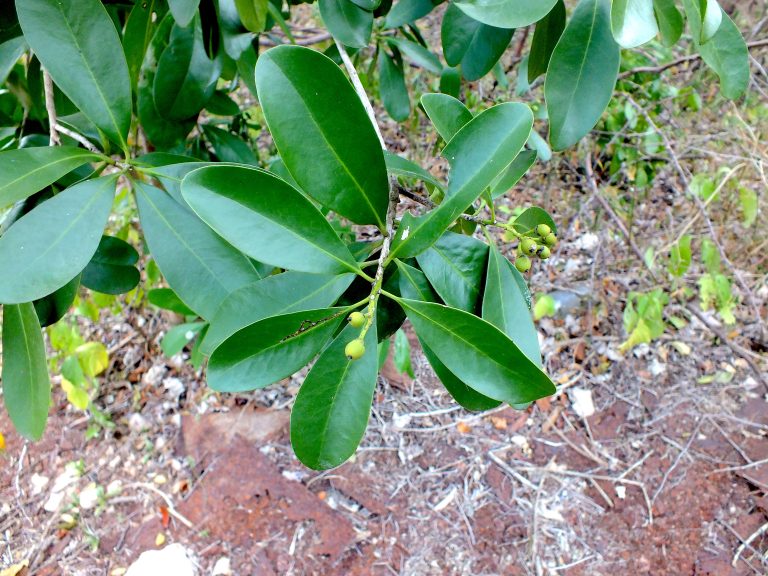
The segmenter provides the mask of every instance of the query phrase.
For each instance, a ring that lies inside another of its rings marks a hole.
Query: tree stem
[[[46,110],[48,115],[49,127],[49,146],[57,146],[61,144],[60,138],[57,129],[57,115],[55,106],[54,89],[52,80],[47,70],[43,68],[43,78],[45,101]]]

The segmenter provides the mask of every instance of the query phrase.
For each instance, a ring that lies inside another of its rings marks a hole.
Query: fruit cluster
[[[520,242],[517,249],[518,253],[515,262],[515,266],[518,271],[522,273],[527,272],[532,266],[531,257],[537,257],[542,260],[548,259],[551,254],[551,250],[557,243],[557,238],[548,225],[544,224],[540,224],[535,228],[535,232],[538,238],[528,237],[524,237]]]

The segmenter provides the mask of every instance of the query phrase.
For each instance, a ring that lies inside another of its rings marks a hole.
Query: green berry
[[[365,352],[365,347],[363,341],[360,339],[356,339],[351,341],[346,345],[345,350],[345,354],[349,360],[357,360],[361,358]]]
[[[542,238],[546,238],[551,232],[551,230],[549,226],[545,224],[541,224],[536,227],[536,231],[538,235]]]
[[[558,240],[555,234],[553,233],[549,233],[544,239],[544,244],[550,247],[552,247],[556,245]]]
[[[517,258],[515,262],[515,266],[518,271],[522,273],[527,272],[531,267],[531,261],[528,256],[522,255]]]
[[[547,246],[544,246],[540,247],[537,253],[539,258],[543,260],[545,260],[549,258],[551,254],[550,250]]]
[[[356,311],[351,313],[348,317],[349,324],[354,328],[361,328],[364,326],[366,319],[364,315],[360,312]]]
[[[536,243],[533,239],[529,238],[524,238],[521,243],[521,250],[523,254],[528,255],[532,255],[536,253],[538,247]]]

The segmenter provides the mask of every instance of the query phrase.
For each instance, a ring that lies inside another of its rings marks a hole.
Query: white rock
[[[163,386],[168,394],[173,398],[178,399],[185,390],[185,385],[179,378],[171,377],[163,379]]]
[[[593,391],[581,388],[571,388],[569,392],[573,408],[577,415],[582,418],[586,418],[593,415],[596,412],[592,396],[592,392]]]
[[[30,481],[32,485],[32,494],[36,495],[42,493],[43,488],[48,484],[50,480],[48,477],[44,476],[35,473],[31,476]]]
[[[160,550],[149,550],[142,553],[137,560],[129,568],[125,576],[196,576],[195,565],[189,557],[187,550],[180,544],[174,543]]]
[[[142,378],[142,382],[147,385],[152,386],[158,386],[162,380],[167,370],[164,365],[154,365],[146,372]]]
[[[226,557],[222,557],[217,560],[213,567],[212,576],[232,576],[231,563],[230,559]]]
[[[578,248],[590,252],[596,248],[600,241],[599,236],[590,232],[588,232],[581,235],[573,244]]]
[[[81,491],[79,495],[79,504],[82,509],[89,510],[95,508],[99,501],[99,488],[95,483],[91,483]]]
[[[55,479],[50,495],[43,508],[48,512],[56,512],[61,505],[65,497],[72,492],[73,485],[79,477],[78,471],[72,466],[67,466],[62,474]]]
[[[138,413],[134,413],[129,416],[128,424],[131,431],[138,433],[147,430],[149,427],[149,423],[145,417]]]

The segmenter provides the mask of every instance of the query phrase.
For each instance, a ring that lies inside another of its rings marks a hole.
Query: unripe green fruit
[[[537,244],[533,239],[529,238],[524,238],[521,243],[521,247],[522,253],[528,255],[532,255],[536,253],[537,248]]]
[[[531,267],[531,259],[527,256],[523,255],[518,257],[515,261],[515,266],[518,271],[522,273],[527,272]]]
[[[362,328],[365,323],[365,317],[361,312],[356,311],[351,313],[348,317],[348,321],[350,325],[354,328]]]
[[[541,224],[536,227],[536,231],[538,235],[542,238],[546,238],[551,232],[551,230],[549,226],[545,224]]]
[[[537,254],[540,259],[545,260],[549,258],[551,254],[550,250],[547,246],[543,246],[541,247],[540,247]]]
[[[547,246],[552,247],[556,245],[557,243],[557,238],[555,234],[554,233],[550,233],[544,238],[544,242]]]
[[[360,339],[356,339],[351,341],[346,345],[345,350],[345,354],[349,360],[357,360],[361,358],[365,352],[365,347],[363,341]]]

